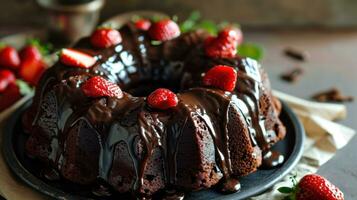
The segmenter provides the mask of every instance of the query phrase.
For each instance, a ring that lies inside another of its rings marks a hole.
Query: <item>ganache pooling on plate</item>
[[[59,62],[46,71],[37,88],[33,103],[22,119],[24,128],[30,135],[25,147],[28,156],[37,160],[43,165],[45,177],[52,180],[64,180],[86,186],[96,194],[106,196],[115,193],[130,193],[136,198],[182,199],[184,192],[195,191],[219,185],[223,192],[233,192],[239,190],[239,177],[252,173],[259,167],[272,167],[282,163],[283,157],[277,152],[270,151],[271,146],[285,137],[285,128],[278,118],[281,109],[280,102],[272,96],[269,81],[267,75],[257,62],[251,59],[237,56],[230,58],[211,57],[206,55],[204,44],[209,34],[201,30],[185,33],[175,38],[157,44],[152,42],[148,32],[140,30],[132,23],[128,23],[119,30],[122,40],[119,44],[106,48],[95,48],[91,45],[90,38],[81,39],[73,48],[96,58],[96,63],[90,68],[71,67]],[[216,65],[231,66],[237,73],[237,83],[232,92],[213,87],[202,85],[202,78],[206,72]],[[81,86],[94,76],[100,76],[119,85],[124,92],[123,97],[89,97],[83,93]],[[176,92],[178,102],[176,106],[165,110],[149,107],[146,96],[155,89],[163,87]]]

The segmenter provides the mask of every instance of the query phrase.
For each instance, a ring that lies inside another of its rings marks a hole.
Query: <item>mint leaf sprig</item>
[[[249,57],[258,61],[260,61],[263,57],[264,53],[264,49],[259,45],[254,43],[250,43],[250,42],[248,43],[243,43],[239,45],[237,49],[238,55],[245,57]]]
[[[296,200],[296,194],[298,190],[297,174],[292,175],[294,176],[289,177],[292,183],[292,187],[288,187],[284,186],[277,189],[280,193],[288,195],[284,197],[283,200]]]

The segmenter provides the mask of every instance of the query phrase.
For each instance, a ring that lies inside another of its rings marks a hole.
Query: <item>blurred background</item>
[[[27,37],[59,43],[60,47],[67,46],[83,36],[90,34],[97,24],[117,15],[131,11],[144,10],[150,10],[162,12],[171,16],[176,15],[179,23],[188,18],[193,11],[199,11],[202,20],[212,20],[218,23],[226,21],[239,23],[244,33],[244,43],[238,46],[239,55],[251,57],[260,61],[268,73],[271,82],[274,89],[302,98],[310,99],[317,94],[332,91],[339,91],[339,95],[348,97],[345,103],[348,111],[348,118],[342,121],[343,124],[357,130],[357,101],[353,101],[353,97],[357,97],[356,88],[357,82],[356,78],[357,70],[356,54],[357,38],[357,0],[0,0],[0,37],[7,36],[4,43],[11,45],[18,49],[23,48]],[[327,165],[321,170],[321,174],[331,178],[345,193],[346,199],[356,199],[357,193],[355,186],[356,178],[355,174],[356,156],[347,157],[348,154],[338,154],[335,161]],[[357,139],[349,144],[353,152],[357,152]],[[290,49],[295,49],[295,59],[285,53]],[[305,59],[296,59],[296,55],[304,55]],[[62,42],[57,38],[66,38],[69,42]],[[31,70],[29,75],[39,76]],[[21,69],[27,69],[25,65]]]
[[[106,3],[101,13],[102,20],[122,12],[141,9],[162,11],[171,14],[175,14],[179,17],[185,17],[194,10],[199,10],[204,18],[208,18],[217,21],[227,20],[230,21],[239,21],[243,26],[248,27],[311,27],[348,28],[357,26],[357,0],[106,0]],[[0,0],[1,9],[5,9],[0,14],[0,26],[42,26],[46,18],[43,12],[39,12],[40,8],[36,5],[35,0]],[[69,1],[79,1],[77,0],[66,0]]]

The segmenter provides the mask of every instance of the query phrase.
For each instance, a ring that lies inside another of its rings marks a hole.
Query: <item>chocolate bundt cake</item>
[[[225,28],[215,38],[202,30],[193,31],[181,34],[176,24],[170,20],[162,20],[151,25],[150,29],[146,30],[130,22],[118,30],[106,28],[99,29],[90,37],[82,39],[71,49],[64,49],[60,56],[60,61],[46,71],[41,79],[31,106],[23,117],[23,127],[30,134],[26,144],[27,155],[41,163],[43,177],[52,180],[64,180],[93,189],[95,195],[105,195],[130,193],[135,198],[148,199],[160,193],[162,197],[216,186],[226,192],[238,191],[240,187],[238,179],[255,171],[260,167],[273,167],[283,162],[283,156],[270,150],[271,146],[285,137],[285,128],[279,120],[280,102],[272,96],[268,76],[255,60],[239,57],[236,53],[236,47],[239,41],[234,28]],[[182,199],[182,195],[175,196]]]

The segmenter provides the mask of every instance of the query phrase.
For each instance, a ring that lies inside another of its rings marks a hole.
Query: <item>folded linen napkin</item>
[[[274,95],[283,100],[296,112],[304,125],[307,136],[305,144],[303,157],[291,174],[297,174],[298,178],[299,178],[308,173],[316,172],[319,167],[327,161],[335,154],[336,150],[345,146],[355,133],[355,131],[349,128],[332,121],[341,119],[346,117],[346,106],[339,104],[316,103],[304,100],[276,91],[274,91]],[[9,200],[36,200],[47,199],[45,196],[34,190],[15,178],[11,173],[4,160],[2,154],[0,154],[0,194]],[[288,176],[287,176],[270,190],[259,196],[250,199],[255,200],[281,199],[281,197],[276,190],[278,187],[291,185]],[[32,96],[28,96],[26,97],[4,112],[0,114],[0,150],[1,148],[1,136],[3,124],[8,116]]]
[[[297,175],[297,179],[301,178],[306,174],[311,173],[315,173],[319,167],[331,159],[338,149],[340,149],[346,145],[352,138],[355,134],[356,131],[333,121],[345,118],[347,115],[346,107],[342,104],[322,103],[308,101],[277,91],[273,91],[273,94],[277,97],[285,101],[294,111],[298,116],[303,124],[306,132],[306,138],[304,146],[304,152],[302,158],[298,164],[290,174],[268,191],[258,196],[249,198],[253,200],[266,200],[270,199],[275,200],[279,200],[283,198],[283,195],[278,192],[277,188],[284,186],[291,186],[290,176]]]

